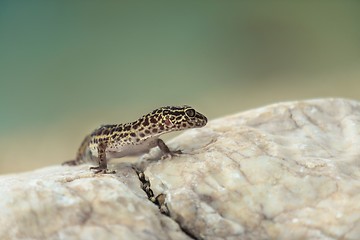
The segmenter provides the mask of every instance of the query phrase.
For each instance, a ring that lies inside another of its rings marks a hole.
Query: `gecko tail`
[[[74,166],[77,165],[83,164],[87,158],[88,152],[88,146],[90,142],[91,138],[91,135],[87,135],[82,142],[79,148],[77,153],[76,158],[75,160],[71,160],[63,162],[62,165]]]
[[[68,160],[70,161],[66,161],[61,164],[63,167],[64,165],[71,166],[79,165],[83,162],[76,160]]]

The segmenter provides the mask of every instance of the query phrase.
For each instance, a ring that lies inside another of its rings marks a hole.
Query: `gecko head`
[[[161,108],[162,116],[162,121],[161,121],[165,128],[165,129],[172,130],[181,130],[193,128],[199,128],[205,126],[207,123],[207,118],[202,114],[198,112],[193,108],[187,105],[183,105],[185,106],[176,106],[178,107],[173,106],[165,107]]]

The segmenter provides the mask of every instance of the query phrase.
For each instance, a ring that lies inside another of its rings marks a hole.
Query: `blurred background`
[[[129,122],[157,107],[167,105],[192,105],[211,119],[281,101],[328,97],[360,98],[360,1],[181,1],[177,2],[161,1],[21,1],[11,1],[1,0],[0,8],[0,174],[24,171],[55,164],[74,158],[77,149],[84,136],[101,124]]]

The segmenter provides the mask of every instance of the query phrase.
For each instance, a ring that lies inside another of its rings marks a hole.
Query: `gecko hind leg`
[[[99,165],[95,167],[90,167],[90,170],[95,170],[94,173],[96,174],[100,173],[107,174],[115,174],[116,172],[117,171],[110,170],[107,168],[106,151],[107,144],[104,142],[100,142],[97,149],[98,151],[98,161]]]

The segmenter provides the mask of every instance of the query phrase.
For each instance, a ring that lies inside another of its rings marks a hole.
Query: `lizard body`
[[[90,134],[85,137],[78,150],[75,160],[65,162],[66,165],[77,165],[87,161],[98,161],[99,165],[90,169],[95,169],[95,173],[113,173],[107,169],[107,161],[112,158],[120,158],[126,156],[133,156],[148,152],[152,148],[158,146],[166,156],[173,154],[159,136],[166,133],[193,128],[197,128],[205,126],[207,122],[207,118],[188,105],[184,106],[170,106],[158,108],[135,121],[130,123],[120,124],[113,124],[103,125],[96,129]]]

